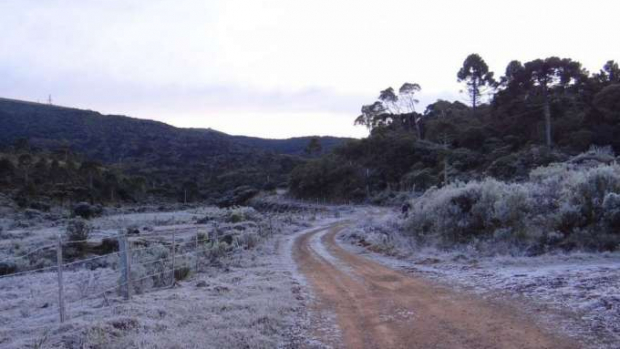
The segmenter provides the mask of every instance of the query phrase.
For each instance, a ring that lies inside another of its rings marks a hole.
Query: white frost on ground
[[[279,217],[277,233],[249,250],[237,249],[217,266],[208,266],[205,271],[188,280],[179,282],[177,286],[135,295],[131,301],[122,301],[116,297],[106,299],[102,297],[86,300],[80,300],[90,289],[101,290],[96,284],[85,285],[84,289],[72,286],[67,289],[67,312],[69,320],[62,325],[58,324],[58,308],[56,278],[54,270],[37,274],[0,279],[0,347],[5,348],[296,348],[301,346],[309,348],[325,348],[309,330],[318,321],[327,328],[333,329],[333,316],[322,314],[309,314],[308,310],[313,298],[304,278],[297,270],[292,254],[294,239],[310,229],[328,225],[334,218],[314,220],[309,223],[291,215]],[[124,228],[129,224],[141,226],[148,224],[155,231],[172,228],[182,231],[191,229],[196,217],[202,217],[210,212],[185,211],[173,213],[143,213],[99,218],[93,222],[100,230]],[[66,271],[64,277],[68,285],[73,285],[86,276],[91,280],[101,280],[114,283],[118,272],[105,268],[90,270]],[[12,240],[31,246],[39,244],[60,229],[42,227],[21,239]]]
[[[491,298],[508,301],[519,306],[526,312],[534,315],[543,324],[573,337],[582,339],[588,348],[620,348],[620,253],[586,253],[552,254],[535,257],[478,257],[470,251],[460,252],[446,252],[430,249],[414,251],[404,249],[392,250],[387,253],[376,253],[358,244],[359,240],[348,238],[352,233],[363,234],[363,222],[340,235],[339,243],[349,250],[363,255],[395,269],[425,277],[436,282]],[[386,223],[386,215],[379,217],[379,224]]]

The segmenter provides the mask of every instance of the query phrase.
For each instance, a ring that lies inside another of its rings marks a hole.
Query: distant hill
[[[280,140],[273,140],[231,135],[209,129],[188,129],[178,128],[159,122],[116,115],[103,115],[94,111],[0,98],[0,147],[11,147],[17,140],[27,139],[32,146],[45,151],[60,153],[69,151],[80,154],[89,159],[107,164],[116,164],[133,175],[143,175],[150,181],[152,186],[166,188],[170,195],[176,195],[182,186],[197,186],[202,197],[217,195],[241,185],[250,185],[256,187],[267,185],[277,185],[287,180],[287,176],[295,165],[303,161],[304,151],[311,137],[305,137]],[[341,138],[321,137],[321,145],[324,153],[347,140]]]
[[[256,148],[281,154],[288,154],[293,155],[306,156],[305,150],[309,142],[312,137],[300,137],[285,139],[267,139],[242,136],[232,136],[237,143],[250,146]],[[329,153],[336,147],[350,139],[326,136],[316,137],[320,140],[321,148],[321,154]]]

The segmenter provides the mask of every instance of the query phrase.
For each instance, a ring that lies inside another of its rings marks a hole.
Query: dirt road
[[[407,275],[346,251],[336,243],[335,236],[347,223],[340,223],[329,228],[310,232],[299,237],[295,242],[293,253],[301,271],[307,278],[317,297],[316,307],[318,311],[334,310],[342,335],[342,341],[331,345],[349,348],[457,348],[461,349],[506,348],[524,349],[535,348],[578,348],[575,343],[546,332],[528,318],[511,307],[489,302],[471,295],[456,292],[434,284],[429,281]]]

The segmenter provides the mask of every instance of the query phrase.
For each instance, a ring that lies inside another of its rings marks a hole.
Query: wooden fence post
[[[62,245],[62,240],[60,235],[58,235],[57,252],[57,267],[58,281],[59,301],[59,305],[60,323],[64,323],[66,315],[65,312],[64,296],[63,273],[63,268]]]
[[[198,228],[196,229],[195,242],[195,270],[196,274],[198,273],[199,263],[199,249]]]
[[[131,297],[131,269],[130,264],[131,262],[129,244],[126,236],[121,235],[118,240],[119,242],[119,246],[121,270],[121,292],[125,300],[129,300]]]
[[[172,281],[171,286],[173,287],[175,283],[175,270],[176,258],[175,254],[176,246],[176,241],[175,237],[176,233],[176,228],[174,231],[173,229],[172,240]]]

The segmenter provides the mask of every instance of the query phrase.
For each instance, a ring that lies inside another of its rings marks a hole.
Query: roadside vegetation
[[[408,211],[360,232],[357,241],[379,252],[394,253],[398,250],[418,251],[429,247],[445,251],[468,251],[487,256],[498,255],[531,256],[559,251],[610,252],[620,250],[620,166],[614,162],[608,164],[597,160],[613,158],[608,151],[599,149],[580,155],[567,162],[556,163],[532,170],[527,180],[517,182],[503,181],[492,178],[463,182],[457,181],[441,188],[433,187],[423,194],[408,201]]]

